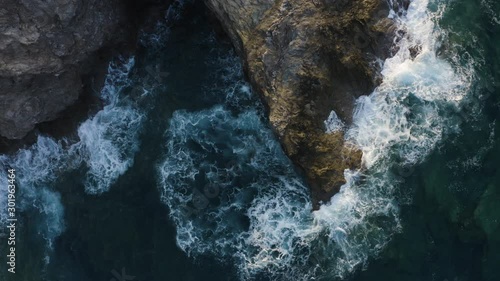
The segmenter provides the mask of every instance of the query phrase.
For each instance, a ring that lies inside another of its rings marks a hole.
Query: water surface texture
[[[346,183],[330,202],[313,212],[307,185],[285,154],[267,123],[263,105],[245,80],[241,63],[228,42],[216,36],[199,6],[184,19],[174,8],[167,13],[168,24],[159,24],[153,32],[141,35],[141,49],[132,57],[117,57],[110,63],[104,89],[98,94],[105,106],[81,124],[74,136],[59,140],[40,134],[36,143],[11,155],[0,155],[0,181],[7,182],[7,167],[15,168],[18,179],[19,220],[16,276],[0,270],[0,280],[93,281],[119,280],[125,272],[133,280],[326,280],[463,281],[500,280],[500,173],[497,168],[500,161],[499,115],[500,79],[500,2],[492,0],[414,0],[404,14],[390,13],[400,28],[397,54],[383,62],[383,83],[369,95],[358,98],[352,126],[345,126],[333,112],[325,122],[327,131],[345,130],[347,140],[362,148],[364,169],[360,171],[345,171]],[[0,220],[4,226],[7,218],[2,209]],[[5,198],[6,186],[0,183],[0,192]],[[7,253],[6,243],[1,243],[0,250]],[[0,260],[3,265],[7,261],[2,253]]]

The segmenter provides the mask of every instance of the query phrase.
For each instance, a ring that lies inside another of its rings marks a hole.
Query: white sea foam
[[[85,184],[86,191],[90,193],[101,193],[107,191],[120,175],[126,172],[133,163],[134,156],[138,149],[138,136],[143,120],[143,116],[135,109],[131,107],[110,107],[104,109],[94,117],[88,120],[79,127],[78,132],[80,139],[80,152],[83,156],[89,169],[86,179]]]
[[[46,137],[39,137],[37,142],[32,147],[18,151],[15,155],[9,157],[4,155],[0,157],[0,165],[2,169],[0,176],[0,180],[6,184],[7,178],[4,172],[7,167],[15,169],[16,179],[16,200],[18,212],[27,211],[35,212],[41,215],[41,219],[36,221],[36,225],[32,225],[46,242],[47,251],[51,251],[53,239],[60,235],[64,229],[64,213],[59,194],[51,190],[47,185],[50,182],[55,180],[60,172],[66,169],[65,161],[67,154],[63,148],[63,143],[55,141]],[[6,198],[6,196],[2,193],[2,198]]]
[[[108,72],[105,85],[101,93],[102,97],[107,103],[102,110],[82,124],[78,130],[80,141],[73,146],[72,150],[82,157],[88,168],[85,184],[85,188],[88,193],[98,194],[107,191],[110,187],[133,163],[134,156],[139,147],[138,138],[144,115],[132,102],[119,94],[132,83],[128,76],[135,62],[133,57],[119,64],[111,63]]]
[[[36,143],[29,148],[20,150],[6,162],[12,167],[15,168],[21,185],[32,188],[36,185],[50,181],[55,180],[58,172],[65,169],[64,159],[68,156],[63,147],[63,142],[58,142],[48,137],[39,136]]]
[[[243,276],[250,277],[257,272],[270,269],[277,272],[291,270],[286,266],[294,261],[302,248],[307,248],[310,230],[307,223],[312,221],[307,189],[296,176],[288,160],[270,131],[264,127],[258,113],[254,109],[235,115],[221,106],[217,106],[212,109],[194,113],[179,111],[174,113],[167,136],[166,159],[159,167],[162,197],[171,210],[171,216],[177,226],[177,243],[181,249],[193,256],[207,252],[211,252],[222,258],[232,257],[240,262],[240,272]],[[201,191],[193,186],[206,186]]]
[[[123,89],[131,84],[132,81],[129,78],[130,72],[135,64],[135,58],[133,57],[126,59],[119,57],[117,61],[113,61],[109,64],[108,69],[108,73],[106,77],[104,85],[101,91],[100,97],[105,101],[107,107],[112,107],[119,106],[120,98],[124,97],[120,95]]]
[[[330,115],[324,123],[326,128],[326,132],[329,133],[337,132],[338,131],[342,131],[345,125],[344,124],[340,119],[335,112],[336,111],[331,111]]]
[[[50,255],[53,249],[53,241],[63,233],[65,229],[64,214],[64,207],[63,207],[60,194],[47,188],[36,188],[37,198],[33,203],[34,206],[42,219],[37,221],[36,226],[38,233],[46,242],[47,247],[44,260],[46,264],[50,263]]]
[[[384,248],[393,233],[400,230],[398,203],[394,194],[397,187],[412,171],[408,167],[423,161],[449,131],[456,129],[442,112],[449,108],[457,107],[468,91],[471,74],[436,55],[442,31],[435,25],[439,13],[428,12],[428,0],[413,0],[409,9],[400,19],[392,13],[406,34],[399,42],[399,50],[393,58],[386,60],[383,70],[384,81],[372,94],[358,99],[354,119],[354,125],[345,132],[347,140],[359,146],[363,152],[364,171],[345,171],[346,183],[332,200],[317,211],[312,212],[307,190],[295,174],[270,133],[251,109],[235,114],[221,106],[195,113],[175,112],[168,131],[165,161],[159,167],[160,185],[164,202],[170,207],[171,216],[177,227],[177,242],[180,248],[192,256],[209,252],[221,258],[233,257],[243,279],[252,279],[265,272],[275,280],[311,280],[318,277],[343,277],[364,266]],[[220,190],[216,199],[208,198],[204,191],[193,188],[205,185],[211,187],[215,186]],[[324,123],[330,131],[338,130],[342,125],[333,116]],[[414,48],[420,48],[419,54],[413,59],[409,51]],[[229,167],[220,162],[226,159],[236,159]]]
[[[131,166],[138,144],[137,138],[142,115],[133,102],[121,97],[121,92],[130,85],[129,74],[134,64],[135,59],[131,58],[120,63],[111,63],[108,71],[108,75],[101,96],[105,103],[104,108],[80,126],[78,130],[80,140],[72,144],[65,140],[58,141],[45,136],[38,136],[37,142],[29,148],[19,150],[16,154],[9,156],[0,154],[0,165],[2,169],[0,173],[0,180],[6,182],[5,167],[11,167],[16,170],[18,189],[17,193],[20,212],[35,212],[39,214],[40,218],[35,226],[41,238],[45,240],[47,244],[46,262],[49,262],[50,252],[54,239],[64,231],[64,208],[59,194],[53,190],[58,183],[58,179],[67,172],[83,167],[88,170],[87,174],[86,191],[94,193],[98,193],[108,190],[111,184]],[[1,198],[6,198],[2,184],[0,190]],[[5,219],[5,214],[3,210],[0,214],[3,226]]]
[[[127,62],[118,66],[114,64],[110,64],[107,77],[106,82],[101,94],[108,104],[93,117],[84,122],[78,129],[78,134],[81,141],[74,146],[85,161],[89,169],[86,179],[85,184],[86,191],[90,193],[101,193],[107,191],[111,185],[121,175],[132,165],[134,156],[138,149],[138,137],[143,119],[143,113],[127,100],[123,100],[119,94],[125,87],[130,86],[129,73],[134,64],[134,59],[130,58]]]
[[[383,69],[383,82],[371,95],[359,98],[354,116],[354,126],[348,130],[346,138],[360,147],[363,152],[363,165],[368,169],[362,173],[346,171],[347,183],[331,201],[314,214],[316,222],[328,229],[329,237],[340,251],[341,258],[337,259],[333,275],[344,276],[360,266],[366,265],[369,258],[377,254],[389,240],[392,234],[400,229],[398,214],[398,204],[394,196],[394,190],[403,177],[410,176],[405,173],[398,173],[398,167],[407,167],[421,162],[437,145],[448,131],[456,129],[442,113],[449,107],[457,108],[468,92],[472,75],[463,69],[457,69],[455,65],[437,56],[437,52],[440,44],[438,39],[443,32],[436,25],[438,14],[431,14],[427,8],[428,0],[416,0],[411,3],[406,15],[398,19],[406,35],[399,43],[399,50],[395,56],[386,60]],[[419,48],[420,52],[415,58],[411,57],[410,48]]]

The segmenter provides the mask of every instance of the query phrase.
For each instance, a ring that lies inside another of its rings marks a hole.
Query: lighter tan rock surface
[[[339,0],[335,1],[321,0],[205,0],[207,5],[219,19],[245,64],[246,71],[255,91],[259,93],[268,109],[269,120],[289,157],[303,170],[310,184],[314,207],[318,207],[320,201],[328,201],[344,182],[343,170],[361,167],[361,152],[345,142],[343,131],[327,134],[324,122],[333,109],[345,124],[351,123],[355,98],[365,94],[369,94],[380,81],[378,59],[384,60],[389,55],[395,26],[388,17],[389,8],[384,0]]]

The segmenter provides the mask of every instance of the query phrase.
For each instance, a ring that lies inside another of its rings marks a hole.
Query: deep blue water
[[[74,136],[60,141],[41,135],[36,144],[13,155],[0,156],[0,165],[15,167],[19,181],[20,226],[17,236],[17,273],[13,275],[4,271],[6,243],[0,244],[1,280],[93,281],[118,279],[123,272],[140,281],[167,280],[415,280],[481,281],[500,280],[500,174],[497,168],[500,161],[499,115],[500,79],[500,5],[492,0],[462,0],[430,2],[414,0],[407,15],[399,20],[409,37],[401,40],[401,52],[384,64],[384,83],[371,95],[359,100],[353,127],[346,132],[347,138],[362,148],[367,172],[347,172],[348,183],[332,201],[313,214],[306,184],[286,157],[267,124],[261,103],[245,81],[241,64],[227,40],[216,35],[199,5],[182,17],[170,17],[152,33],[141,36],[141,47],[133,57],[116,58],[110,65],[106,86],[99,95],[106,105],[102,110],[84,121]],[[414,60],[409,60],[404,51],[416,44],[422,46],[422,53]]]

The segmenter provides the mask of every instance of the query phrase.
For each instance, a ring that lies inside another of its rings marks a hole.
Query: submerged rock
[[[355,99],[359,96],[369,94],[381,80],[379,61],[389,57],[396,25],[388,18],[389,8],[386,1],[378,0],[273,0],[205,0],[206,4],[218,18],[244,62],[246,72],[254,88],[261,96],[268,110],[269,120],[287,153],[294,163],[304,171],[310,185],[314,208],[318,208],[320,203],[328,201],[345,182],[343,170],[361,167],[361,152],[352,145],[346,142],[342,130],[327,133],[325,122],[333,109],[344,124],[351,124]]]

